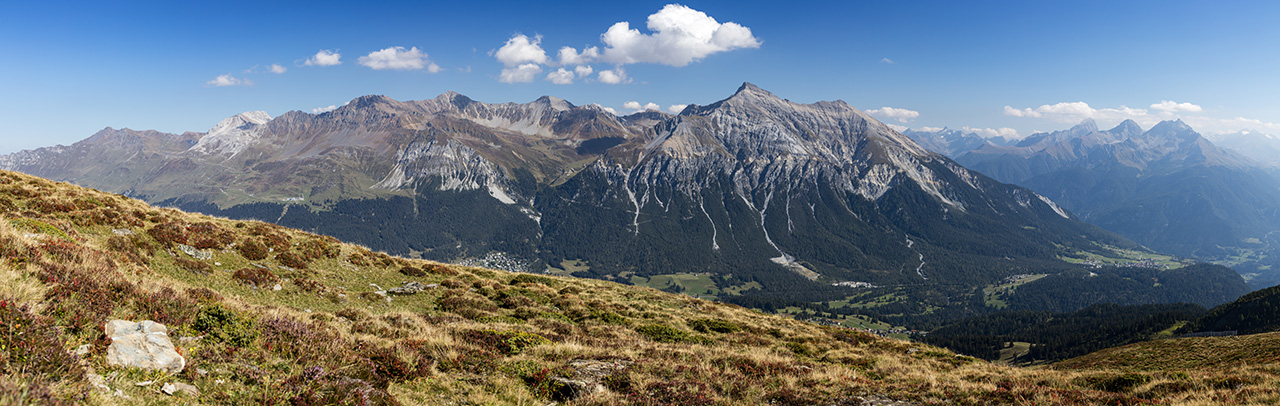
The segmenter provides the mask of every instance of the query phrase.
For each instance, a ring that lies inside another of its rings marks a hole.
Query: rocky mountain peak
[[[1126,138],[1142,134],[1142,128],[1134,121],[1130,119],[1126,119],[1108,131],[1107,132],[1119,135],[1123,138]]]
[[[566,111],[576,107],[564,99],[556,97],[544,95],[533,102],[534,105],[545,106],[557,111]]]

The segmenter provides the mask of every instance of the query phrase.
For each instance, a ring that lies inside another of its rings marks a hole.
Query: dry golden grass
[[[87,388],[84,375],[28,372],[0,374],[0,388],[21,387],[48,391],[51,398],[89,404],[253,403],[488,404],[543,405],[560,400],[554,377],[574,377],[574,360],[595,360],[626,365],[602,379],[605,391],[573,400],[568,404],[860,404],[862,398],[891,399],[920,404],[1275,404],[1280,381],[1275,364],[1209,371],[1161,368],[1133,371],[1103,366],[1069,370],[1002,367],[934,347],[888,339],[841,328],[824,327],[733,306],[604,281],[529,275],[396,258],[361,247],[261,222],[228,220],[150,207],[138,201],[9,172],[0,172],[0,240],[7,244],[0,265],[0,299],[32,305],[23,313],[57,327],[58,352],[89,344],[94,348],[76,368],[114,377],[107,384],[132,398],[126,401]],[[102,358],[99,324],[109,318],[165,318],[188,359],[188,370],[175,376],[107,367]],[[203,390],[198,399],[176,399],[131,383],[145,380],[188,382]],[[187,254],[166,241],[175,238],[205,239],[209,272],[192,271]],[[374,292],[408,281],[440,285],[414,295],[385,298]],[[264,259],[248,260],[236,245],[253,238],[278,249]],[[279,285],[238,280],[236,270],[268,268]],[[308,262],[306,269],[285,269],[276,255],[291,251]],[[400,272],[406,266],[424,271],[413,277]],[[41,400],[29,395],[6,403]],[[65,309],[95,310],[79,316]]]

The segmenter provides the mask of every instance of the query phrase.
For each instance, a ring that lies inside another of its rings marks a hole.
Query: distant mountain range
[[[1045,196],[983,176],[925,148],[842,101],[801,104],[789,102],[748,83],[728,98],[705,106],[690,106],[676,116],[652,111],[617,117],[594,105],[580,106],[549,96],[527,103],[486,104],[452,92],[429,100],[401,102],[382,96],[363,96],[331,112],[316,114],[292,111],[273,119],[257,111],[228,118],[206,133],[173,134],[107,129],[79,143],[0,156],[0,167],[143,198],[152,202],[236,218],[255,218],[322,233],[393,253],[450,261],[481,258],[502,267],[628,281],[681,273],[702,280],[709,294],[781,298],[811,302],[838,300],[869,303],[872,312],[944,318],[985,311],[983,289],[1015,275],[1073,272],[1086,258],[1117,257],[1134,243],[1083,222]],[[1187,276],[1235,286],[1208,300],[1223,303],[1244,292],[1242,283],[1215,271]],[[1181,290],[1140,282],[1137,289]],[[1088,280],[1073,273],[1069,281]]]
[[[1273,170],[1243,154],[1217,146],[1180,121],[1165,121],[1144,132],[1135,122],[1127,120],[1108,130],[1099,130],[1093,121],[1088,120],[1070,129],[1049,133],[1037,133],[1010,145],[966,143],[972,150],[952,149],[948,151],[960,164],[999,180],[1024,186],[1041,193],[1092,223],[1125,236],[1156,250],[1230,265],[1245,275],[1256,288],[1280,284],[1280,237],[1273,233],[1280,228],[1280,183]],[[1257,139],[1249,140],[1243,135],[1222,138],[1237,145],[1260,145]],[[1243,148],[1255,155],[1266,157],[1265,148]],[[928,133],[906,133],[925,139],[939,138]]]

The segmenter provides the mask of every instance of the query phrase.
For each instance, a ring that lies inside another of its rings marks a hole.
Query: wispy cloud
[[[336,105],[331,105],[324,107],[320,107],[314,108],[311,110],[313,114],[318,114],[326,112],[332,111],[338,108],[338,106]]]
[[[880,62],[886,64],[895,64],[895,61],[892,60],[886,57],[881,59]]]
[[[216,87],[237,86],[249,86],[253,85],[253,82],[247,79],[234,78],[231,74],[224,74],[218,76],[215,78],[206,82],[206,86]]]
[[[304,63],[305,66],[333,66],[341,64],[341,54],[330,50],[320,50],[313,56],[307,59]]]
[[[1009,116],[1044,120],[1059,123],[1076,123],[1088,118],[1107,124],[1117,123],[1127,119],[1133,120],[1146,129],[1162,121],[1180,119],[1200,132],[1212,134],[1234,132],[1244,129],[1251,129],[1271,131],[1280,131],[1280,123],[1242,117],[1226,118],[1214,116],[1211,112],[1205,111],[1202,106],[1190,103],[1165,100],[1150,105],[1150,109],[1132,108],[1124,105],[1114,108],[1095,108],[1084,102],[1065,102],[1031,108],[1016,108],[1007,105],[1003,107],[1004,114]]]
[[[901,108],[887,107],[883,107],[878,109],[867,110],[867,113],[876,116],[895,120],[901,123],[907,123],[919,117],[919,112],[917,111]]]
[[[980,136],[988,138],[1001,137],[1009,139],[1016,139],[1021,137],[1017,130],[1008,127],[996,128],[975,128],[966,126],[962,128],[962,132],[968,132],[977,134]]]

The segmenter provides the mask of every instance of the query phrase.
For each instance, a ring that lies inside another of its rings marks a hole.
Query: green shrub
[[[667,343],[684,343],[703,344],[708,341],[704,338],[696,336],[686,331],[674,328],[669,326],[657,324],[649,324],[637,327],[634,330],[652,341]]]
[[[603,324],[607,324],[627,326],[631,325],[631,321],[625,317],[613,312],[605,311],[597,311],[592,313],[592,318]]]
[[[223,342],[234,347],[245,347],[253,343],[258,338],[258,332],[253,320],[239,315],[234,311],[221,305],[214,305],[203,308],[196,316],[192,328],[198,332],[203,333],[216,342]]]
[[[547,277],[523,273],[516,276],[510,281],[510,285],[516,285],[526,283],[537,283],[552,287],[559,285],[559,282],[554,279]]]
[[[548,344],[550,340],[538,334],[516,331],[476,330],[471,330],[461,333],[463,341],[474,344],[488,350],[497,352],[507,355],[519,354],[529,347]]]
[[[720,333],[728,333],[740,331],[741,327],[734,323],[720,319],[699,319],[697,320],[689,321],[687,324],[693,329],[698,332],[707,333],[713,332]]]

